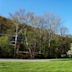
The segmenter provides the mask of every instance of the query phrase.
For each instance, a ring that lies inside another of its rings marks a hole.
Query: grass
[[[0,72],[72,72],[72,61],[70,60],[68,61],[50,61],[46,62],[48,61],[44,62],[0,62]]]

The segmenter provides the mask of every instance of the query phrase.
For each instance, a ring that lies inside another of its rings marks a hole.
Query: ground
[[[72,72],[72,61],[70,60],[0,60],[0,72]]]

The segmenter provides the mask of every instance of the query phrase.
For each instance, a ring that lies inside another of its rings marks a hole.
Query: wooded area
[[[71,57],[72,55],[72,53],[68,53],[68,52],[70,49],[70,45],[72,41],[72,37],[69,35],[68,34],[68,28],[62,26],[62,22],[60,18],[57,16],[53,14],[48,13],[43,15],[44,16],[40,16],[36,15],[32,12],[27,12],[24,10],[20,10],[14,13],[15,14],[10,14],[10,17],[8,18],[0,17],[0,57],[3,58],[62,58]]]

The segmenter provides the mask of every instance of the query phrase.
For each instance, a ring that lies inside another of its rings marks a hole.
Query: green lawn
[[[55,61],[41,62],[0,62],[0,72],[72,72],[72,61],[70,60],[68,61]]]

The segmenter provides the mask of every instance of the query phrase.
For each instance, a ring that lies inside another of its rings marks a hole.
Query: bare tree
[[[20,28],[20,24],[24,23],[23,22],[23,19],[25,19],[24,12],[24,10],[21,10],[19,11],[14,14],[10,14],[10,19],[11,19],[13,23],[12,28],[16,30],[15,31],[14,34],[15,38],[14,51],[14,57],[17,52],[18,55],[19,49],[18,47],[17,49],[17,45],[18,41],[17,43],[18,37],[18,36],[22,31],[23,30],[18,28]]]
[[[65,37],[68,33],[68,28],[66,27],[61,27],[60,30],[60,35]]]
[[[48,29],[49,37],[49,46],[50,48],[50,44],[53,37],[53,35],[57,33],[60,27],[61,22],[60,18],[52,14],[47,14],[44,16],[46,27],[47,31]]]
[[[15,47],[16,49],[17,38],[19,30],[18,31],[19,28],[20,23],[21,24],[25,24],[32,25],[30,24],[35,25],[32,23],[36,23],[34,21],[34,14],[31,12],[25,13],[25,10],[20,10],[16,12],[14,13],[16,14],[10,14],[11,18],[12,19],[16,29],[14,30],[16,30],[15,34],[16,32],[15,37]],[[25,38],[25,42],[27,43],[25,43],[27,48],[29,51],[31,58],[32,58],[31,48],[29,47],[29,43],[27,35],[27,28],[22,29],[24,32]]]

